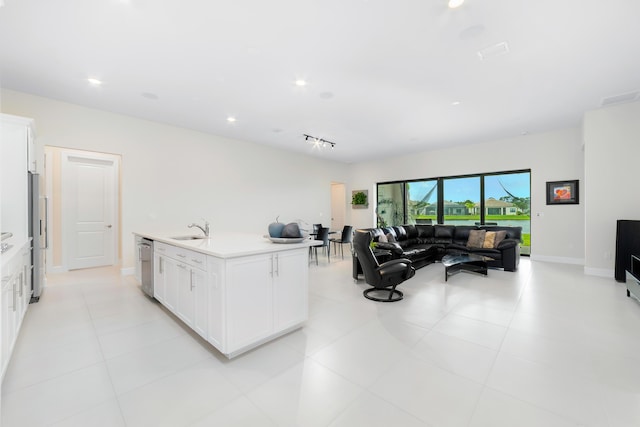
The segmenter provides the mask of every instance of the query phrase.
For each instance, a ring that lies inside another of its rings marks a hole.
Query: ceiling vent
[[[602,99],[601,106],[605,106],[635,101],[639,99],[640,91],[631,92],[624,94],[618,95],[605,98]]]
[[[483,60],[499,56],[504,55],[509,53],[509,48],[507,42],[500,42],[480,50],[477,53],[481,60]]]

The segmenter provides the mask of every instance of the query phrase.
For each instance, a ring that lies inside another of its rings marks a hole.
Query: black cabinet
[[[630,270],[631,266],[631,255],[635,255],[640,257],[640,221],[636,220],[617,220],[616,244],[615,265],[615,280],[619,282],[626,282],[626,270]]]

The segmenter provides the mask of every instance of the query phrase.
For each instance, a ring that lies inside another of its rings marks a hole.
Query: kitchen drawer
[[[194,251],[175,246],[160,243],[156,243],[159,253],[176,260],[180,262],[205,271],[207,268],[206,255],[199,252]]]
[[[169,248],[173,247],[167,244],[156,241],[155,243],[154,241],[154,250],[163,255],[167,255],[169,252]]]

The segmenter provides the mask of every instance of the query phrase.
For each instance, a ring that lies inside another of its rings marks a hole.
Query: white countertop
[[[310,246],[322,245],[322,241],[309,239],[305,240],[301,243],[274,243],[262,235],[243,233],[222,232],[214,233],[208,238],[204,239],[184,240],[180,240],[172,239],[171,236],[181,236],[190,234],[183,231],[175,233],[157,233],[135,232],[133,234],[156,241],[199,252],[221,258],[230,258],[267,253],[278,252],[303,248],[307,248]]]
[[[12,247],[0,255],[0,257],[2,268],[17,255],[19,254],[21,250],[25,247],[25,245],[31,241],[30,236],[28,239],[19,241],[13,241],[15,238],[6,239],[3,243],[6,243],[12,246]]]

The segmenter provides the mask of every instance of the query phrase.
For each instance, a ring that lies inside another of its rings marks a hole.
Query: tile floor
[[[175,318],[142,294],[132,277],[120,277],[115,269],[86,270],[50,276],[47,290],[39,304],[31,305],[3,384],[2,401],[2,427],[44,426],[394,426],[467,427],[588,426],[607,427],[640,426],[640,302],[626,296],[623,286],[612,279],[584,276],[581,267],[523,260],[517,274],[490,269],[488,278],[460,272],[445,285],[443,267],[437,263],[422,269],[404,286],[405,300],[389,304],[371,302],[362,296],[365,283],[352,281],[350,261],[333,258],[331,263],[310,264],[310,317],[304,328],[229,361],[186,329]]]

